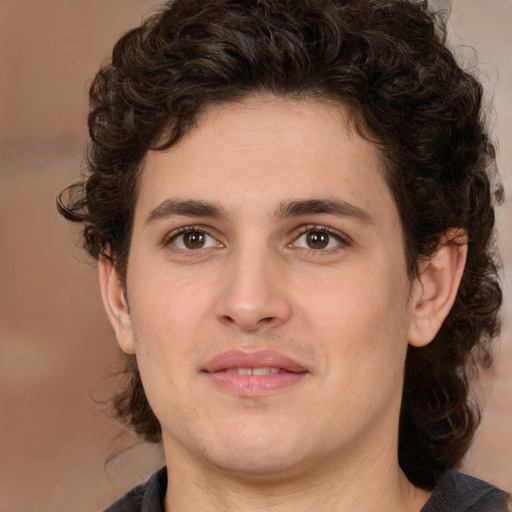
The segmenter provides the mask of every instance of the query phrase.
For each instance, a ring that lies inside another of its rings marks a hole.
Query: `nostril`
[[[219,322],[227,326],[237,326],[242,329],[248,331],[253,331],[264,328],[273,328],[287,322],[291,315],[291,307],[288,301],[283,298],[281,294],[272,293],[266,288],[263,289],[260,282],[256,283],[251,281],[244,287],[236,287],[232,286],[225,295],[220,297],[215,306],[215,314]]]
[[[218,317],[219,321],[225,325],[230,326],[237,325],[243,329],[249,331],[254,331],[258,330],[262,328],[272,327],[273,323],[276,322],[277,318],[273,316],[264,317],[259,319],[252,317],[253,318],[245,317],[235,317],[228,315],[222,315]]]
[[[220,321],[227,324],[230,324],[235,322],[233,318],[228,315],[224,315],[219,317]]]

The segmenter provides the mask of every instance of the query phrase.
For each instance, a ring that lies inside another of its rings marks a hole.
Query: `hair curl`
[[[117,42],[110,62],[102,67],[91,85],[90,96],[88,173],[83,181],[68,188],[58,199],[59,211],[69,220],[83,223],[83,245],[95,259],[102,255],[113,259],[121,279],[125,279],[139,175],[147,151],[169,148],[184,136],[208,107],[260,92],[333,101],[348,106],[361,134],[377,143],[386,164],[386,178],[398,208],[402,224],[409,275],[414,278],[420,258],[430,255],[450,228],[464,229],[468,238],[467,264],[453,308],[433,342],[423,348],[408,348],[399,437],[399,461],[408,478],[419,487],[432,488],[441,472],[458,465],[468,448],[479,420],[478,408],[469,395],[469,380],[477,363],[490,363],[490,343],[499,331],[497,315],[501,300],[494,243],[494,214],[489,170],[495,157],[482,114],[482,86],[472,75],[460,68],[445,44],[445,25],[428,11],[427,4],[401,0],[173,0]],[[134,356],[129,362],[130,385],[115,400],[117,414],[148,440],[159,441],[161,428],[145,397]]]

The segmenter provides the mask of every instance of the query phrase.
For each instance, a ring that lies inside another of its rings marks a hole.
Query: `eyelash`
[[[175,240],[179,238],[179,237],[188,233],[201,233],[215,240],[217,244],[222,245],[215,236],[210,233],[208,229],[203,226],[186,226],[175,230],[168,234],[164,239],[162,243],[163,246],[167,246],[172,245]],[[174,249],[180,251],[184,253],[191,253],[196,252],[192,249],[187,250],[175,246]]]
[[[352,245],[352,241],[349,237],[338,232],[324,225],[311,224],[300,227],[294,234],[292,241],[286,246],[293,249],[301,249],[318,256],[331,254]],[[164,246],[174,245],[174,249],[183,253],[192,256],[196,250],[192,249],[183,249],[173,244],[179,237],[188,233],[201,233],[213,239],[220,246],[224,245],[217,240],[216,236],[212,235],[206,227],[202,226],[196,226],[192,225],[176,229],[167,235],[161,244]],[[320,233],[325,234],[334,239],[338,242],[337,246],[332,248],[319,249],[295,247],[295,245],[299,239],[309,233]],[[203,248],[198,248],[197,251],[199,251]]]
[[[296,233],[293,238],[293,240],[288,246],[293,247],[301,237],[310,233],[320,233],[325,234],[339,242],[337,246],[333,248],[322,249],[304,248],[299,248],[319,256],[328,255],[348,247],[352,246],[352,240],[347,236],[324,225],[311,224],[301,227]]]

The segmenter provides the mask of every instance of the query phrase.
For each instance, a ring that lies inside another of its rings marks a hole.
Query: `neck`
[[[317,464],[306,461],[300,468],[272,474],[244,474],[193,463],[177,465],[172,465],[173,457],[168,457],[168,487],[165,501],[165,512],[227,512],[245,510],[256,512],[306,512],[320,510],[362,512],[374,511],[385,512],[419,512],[431,493],[415,487],[409,482],[399,467],[396,455],[378,450],[354,461],[324,460]]]

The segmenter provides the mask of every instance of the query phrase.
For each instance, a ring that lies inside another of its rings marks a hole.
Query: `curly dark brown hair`
[[[479,408],[471,398],[469,381],[478,364],[490,364],[490,343],[499,331],[497,314],[502,297],[497,275],[497,256],[494,245],[494,213],[490,171],[495,157],[482,112],[482,85],[459,66],[445,44],[445,24],[428,10],[427,3],[395,0],[180,0],[169,2],[137,28],[124,35],[114,47],[112,60],[101,68],[91,85],[89,125],[90,137],[87,176],[58,197],[59,210],[68,220],[84,223],[83,244],[94,258],[104,255],[114,261],[121,280],[125,279],[139,175],[147,151],[168,149],[190,131],[206,108],[216,104],[235,101],[261,91],[283,96],[333,101],[348,107],[360,133],[377,144],[386,163],[385,177],[399,209],[409,275],[415,277],[419,260],[433,252],[447,229],[464,229],[468,238],[467,264],[453,308],[433,342],[423,348],[408,348],[399,437],[399,463],[412,483],[431,489],[444,469],[457,466],[470,445],[479,420]],[[114,399],[117,414],[151,442],[160,440],[161,428],[145,397],[134,355],[128,357],[129,386]]]

